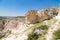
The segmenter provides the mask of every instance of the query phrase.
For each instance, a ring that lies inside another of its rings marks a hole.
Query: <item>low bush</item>
[[[43,36],[44,36],[46,32],[44,33],[42,34],[44,35],[35,33],[36,28],[37,29],[41,29],[47,31],[49,27],[50,26],[44,25],[40,25],[39,27],[35,28],[34,29],[28,36],[28,39],[26,40],[35,40],[42,39],[39,37],[42,37],[43,40],[45,38],[41,36]]]
[[[53,40],[58,40],[59,39],[60,40],[60,29],[59,29],[53,33]]]

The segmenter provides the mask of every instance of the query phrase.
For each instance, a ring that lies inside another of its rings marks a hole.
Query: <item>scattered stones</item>
[[[40,35],[45,33],[47,31],[40,29],[41,30],[38,29],[33,32],[39,34],[40,34]]]

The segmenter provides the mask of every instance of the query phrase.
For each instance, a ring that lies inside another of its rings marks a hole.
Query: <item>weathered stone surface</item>
[[[16,19],[10,20],[6,19],[8,20],[0,20],[0,38],[4,37],[12,33],[15,34],[19,34],[23,32],[29,27],[26,26],[28,25],[24,23],[19,21],[20,20],[14,20]]]
[[[46,32],[46,31],[41,29],[37,29],[37,31],[36,29],[34,33],[41,34],[47,33]]]
[[[26,20],[27,18],[26,22],[29,23],[33,23],[31,22],[35,23],[37,20],[36,21],[37,16],[36,15],[37,11],[36,10],[32,10],[27,12],[29,13],[27,14],[26,15]]]
[[[47,9],[37,10],[31,10],[27,12],[26,17],[27,18],[25,18],[27,23],[32,23],[41,22],[47,19],[50,19],[52,16],[57,14],[58,13],[57,8],[51,8]]]
[[[9,33],[10,35],[10,31],[6,29],[5,30],[5,26],[7,22],[7,20],[0,20],[0,38],[1,38],[8,35]]]

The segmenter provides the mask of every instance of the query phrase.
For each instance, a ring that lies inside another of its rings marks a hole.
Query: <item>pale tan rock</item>
[[[47,9],[42,9],[44,10],[37,11],[40,13],[37,13],[37,17],[38,16],[36,20],[39,20],[37,21],[41,22],[46,19],[47,19],[51,17],[46,13],[48,13]]]
[[[33,10],[30,11],[29,10],[27,15],[26,13],[26,18],[25,18],[27,23],[32,23],[36,22],[36,17],[37,19],[36,14],[37,11]]]
[[[55,16],[58,12],[57,13],[57,8],[50,8],[48,9],[36,10],[31,10],[27,12],[25,19],[26,19],[26,23],[29,23],[27,24],[32,23],[41,22],[47,19],[49,19],[53,17],[54,14]]]

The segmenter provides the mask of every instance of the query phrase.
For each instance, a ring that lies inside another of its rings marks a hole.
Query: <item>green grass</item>
[[[53,40],[57,40],[60,39],[60,27],[58,30],[53,33]]]
[[[33,33],[28,35],[28,39],[26,40],[37,40],[39,38],[39,34],[38,36],[37,34],[32,32]]]
[[[44,35],[40,36],[39,37],[37,40],[46,40]]]

